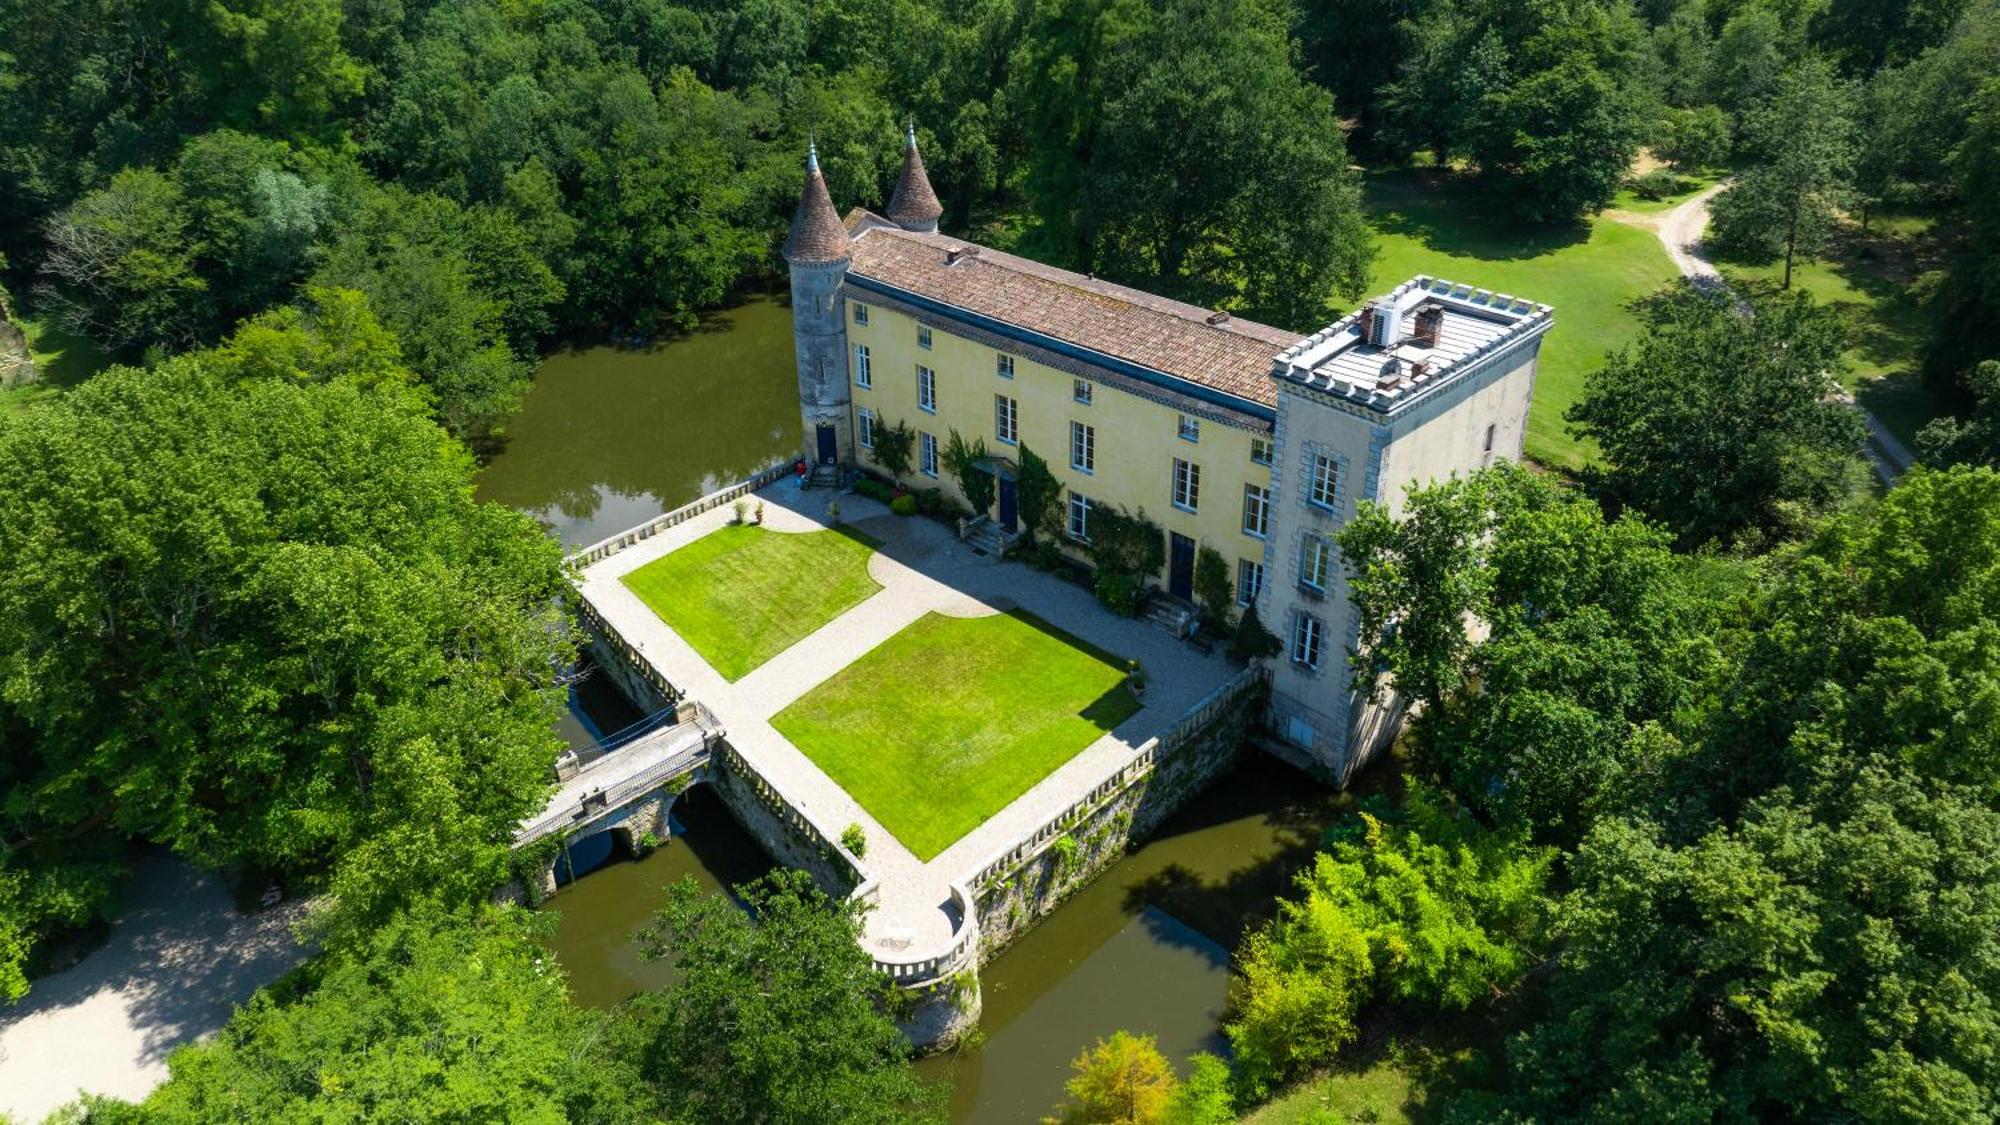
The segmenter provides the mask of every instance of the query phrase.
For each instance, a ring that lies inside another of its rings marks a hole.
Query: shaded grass
[[[1545,303],[1555,307],[1555,322],[1542,347],[1528,429],[1527,454],[1544,464],[1575,469],[1595,459],[1595,447],[1566,433],[1563,412],[1580,397],[1586,375],[1602,365],[1605,353],[1637,337],[1640,324],[1629,305],[1679,276],[1653,233],[1605,218],[1561,228],[1531,228],[1512,223],[1471,182],[1434,173],[1400,172],[1370,176],[1365,197],[1380,239],[1369,292],[1382,292],[1416,274],[1428,274]]]
[[[50,399],[111,365],[111,357],[88,338],[65,332],[43,318],[24,317],[17,322],[25,335],[30,353],[39,374],[36,382],[0,389],[0,415],[13,414]]]
[[[1923,385],[1919,372],[1920,355],[1932,329],[1930,314],[1911,296],[1910,286],[1934,252],[1929,239],[1929,221],[1924,216],[1890,215],[1874,220],[1865,236],[1855,224],[1843,227],[1826,258],[1794,265],[1793,285],[1840,312],[1851,333],[1843,381],[1861,403],[1907,446],[1928,421],[1949,412],[1948,406]],[[1776,283],[1784,275],[1781,261],[1763,265],[1723,264],[1727,277]]]
[[[1125,685],[1124,662],[1022,612],[968,619],[927,614],[786,708],[771,721],[774,727],[825,771],[919,859],[927,862],[1140,708]]]
[[[882,589],[866,571],[876,541],[848,528],[794,534],[735,524],[724,526],[623,577],[622,582],[723,676],[733,682]]]

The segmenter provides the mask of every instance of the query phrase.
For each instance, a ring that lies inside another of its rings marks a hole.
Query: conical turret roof
[[[809,149],[806,173],[800,197],[783,250],[784,257],[792,263],[830,263],[850,258],[849,236],[835,209],[819,166],[815,147]]]
[[[887,217],[901,227],[911,230],[934,231],[943,209],[928,179],[925,167],[918,151],[913,124],[907,131],[902,169],[887,209]]]

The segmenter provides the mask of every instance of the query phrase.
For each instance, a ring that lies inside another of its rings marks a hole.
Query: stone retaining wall
[[[983,869],[973,888],[980,936],[979,963],[987,962],[1139,843],[1235,763],[1263,705],[1266,685],[1254,672],[1221,690],[1215,702],[1197,709],[1191,722],[1162,738],[1149,762],[1132,769],[1053,821],[1034,843]]]
[[[705,777],[738,821],[773,859],[784,865],[809,872],[824,893],[837,900],[846,898],[862,885],[864,877],[858,860],[830,834],[768,783],[725,739],[717,743]]]

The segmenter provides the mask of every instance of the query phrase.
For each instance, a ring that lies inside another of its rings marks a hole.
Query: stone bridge
[[[540,814],[522,823],[514,837],[517,851],[555,834],[567,839],[609,829],[627,835],[623,842],[630,851],[645,835],[665,839],[667,809],[691,777],[709,765],[715,748],[725,733],[714,715],[697,702],[682,702],[608,738],[602,748],[587,760],[569,751],[556,764],[561,785]],[[539,890],[544,895],[556,890],[558,852],[545,859],[539,873]]]

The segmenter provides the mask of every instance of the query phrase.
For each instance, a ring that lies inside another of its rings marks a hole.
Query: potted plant
[[[755,523],[760,526],[763,524],[765,505],[760,499],[755,506],[754,513]]]
[[[733,504],[734,522],[739,525],[745,524],[747,520],[748,502],[738,498]]]
[[[1127,685],[1135,697],[1143,698],[1146,682],[1146,675],[1143,667],[1137,659],[1128,659],[1127,666]]]

